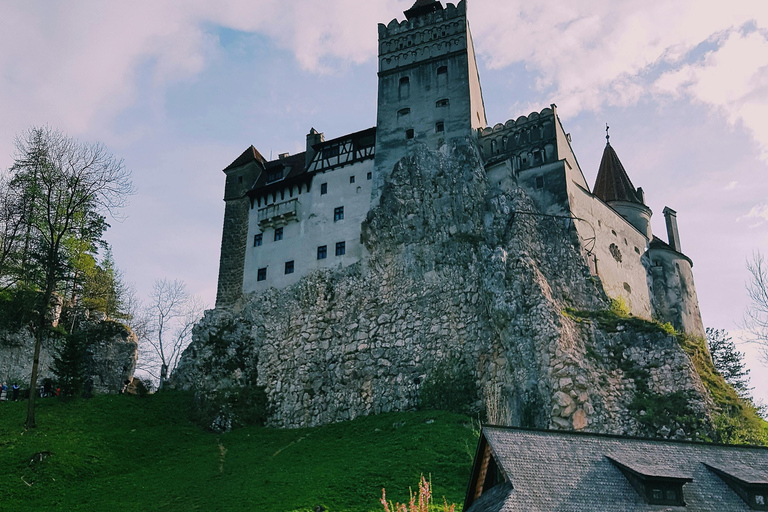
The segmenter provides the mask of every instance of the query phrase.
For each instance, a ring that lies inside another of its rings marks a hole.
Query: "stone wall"
[[[367,414],[417,408],[420,386],[442,361],[458,360],[477,382],[476,408],[481,408],[486,392],[499,390],[510,424],[631,434],[706,435],[711,429],[711,403],[690,362],[675,340],[652,324],[638,320],[598,321],[578,312],[606,311],[608,300],[580,254],[579,238],[572,224],[537,214],[515,215],[513,211],[537,212],[535,202],[519,187],[499,188],[488,182],[477,148],[467,139],[433,152],[421,144],[397,165],[384,183],[380,204],[370,212],[362,227],[363,240],[371,256],[363,263],[336,271],[324,270],[309,274],[293,287],[245,296],[230,308],[208,311],[193,333],[193,342],[184,354],[173,379],[178,388],[210,390],[249,385],[264,385],[273,410],[269,424],[282,427],[303,427],[344,420]],[[701,423],[680,425],[646,421],[642,399],[662,399],[675,393],[684,393],[691,411]]]
[[[222,236],[216,305],[220,307],[232,304],[242,293],[246,248],[249,225],[248,224],[250,202],[246,196],[239,198],[226,200]]]

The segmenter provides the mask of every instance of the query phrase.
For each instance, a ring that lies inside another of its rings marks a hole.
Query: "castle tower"
[[[645,197],[641,188],[635,189],[615,151],[608,140],[606,145],[597,176],[593,194],[610,206],[643,234],[650,241],[652,237],[651,225],[650,221],[652,213],[651,209],[645,205]]]
[[[664,213],[667,230],[668,244],[654,236],[649,246],[648,254],[651,264],[649,270],[652,304],[656,318],[664,322],[670,322],[677,330],[696,336],[705,337],[705,333],[692,272],[693,263],[691,259],[681,252],[679,229],[677,223],[677,213],[669,207],[664,207]]]
[[[224,199],[225,203],[225,211],[222,236],[216,304],[216,308],[230,305],[242,295],[245,259],[249,224],[250,198],[245,194],[254,184],[263,170],[265,160],[254,146],[250,146],[231,164],[222,171],[226,174],[226,179]]]
[[[426,143],[434,149],[452,138],[470,136],[487,123],[472,39],[466,15],[466,0],[444,7],[438,0],[417,0],[413,7],[405,12],[406,21],[392,20],[387,26],[379,24],[379,75],[375,165],[377,174],[373,189],[374,198],[378,197],[383,178],[406,153],[403,149],[417,142]]]

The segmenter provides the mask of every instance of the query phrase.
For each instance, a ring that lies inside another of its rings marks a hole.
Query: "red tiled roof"
[[[254,161],[264,164],[266,161],[264,158],[252,144],[251,146],[242,153],[239,157],[222,171],[227,171],[245,165]]]
[[[612,146],[607,143],[601,162],[593,191],[594,195],[606,202],[617,201],[625,201],[643,204],[637,192]]]

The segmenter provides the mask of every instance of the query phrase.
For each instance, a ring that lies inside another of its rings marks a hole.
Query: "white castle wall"
[[[345,267],[360,261],[364,254],[364,249],[360,242],[361,224],[370,208],[372,179],[368,179],[368,173],[373,173],[373,159],[319,173],[313,177],[309,193],[302,186],[302,193],[286,199],[298,201],[298,218],[283,225],[283,240],[274,241],[275,228],[271,227],[262,231],[259,221],[257,204],[250,210],[249,223],[248,245],[246,252],[243,288],[244,293],[264,290],[270,287],[282,288],[291,285],[316,268]],[[334,221],[334,208],[344,206],[344,220]],[[345,255],[335,256],[336,243],[344,241],[346,246]],[[327,258],[317,260],[317,248],[323,245],[327,246]],[[267,268],[267,279],[259,282],[257,278],[259,268]],[[294,261],[294,273],[285,275],[286,261]],[[253,246],[254,234],[262,233],[262,246]],[[327,194],[321,194],[322,184],[327,184]],[[268,204],[281,204],[285,201],[274,201]],[[354,183],[349,183],[352,176],[356,177]]]

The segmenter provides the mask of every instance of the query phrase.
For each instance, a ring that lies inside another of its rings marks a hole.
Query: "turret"
[[[473,136],[478,128],[486,126],[486,118],[472,40],[466,15],[466,1],[444,6],[438,0],[419,0],[405,13],[406,21],[393,20],[387,25],[379,24],[379,78],[375,159],[376,175],[373,194],[377,198],[384,175],[388,175],[413,142],[424,142],[434,149],[453,138]]]
[[[229,305],[236,301],[242,294],[245,259],[249,222],[250,201],[246,194],[254,184],[263,170],[265,160],[254,146],[250,146],[239,157],[223,170],[226,176],[225,192],[224,196],[225,208],[221,247],[216,307],[220,307]]]
[[[645,205],[645,194],[641,188],[636,189],[633,185],[615,151],[608,140],[603,154],[593,193],[599,198],[614,209],[632,225],[645,235],[648,240],[652,239],[651,223],[650,223],[652,212],[650,208]]]

